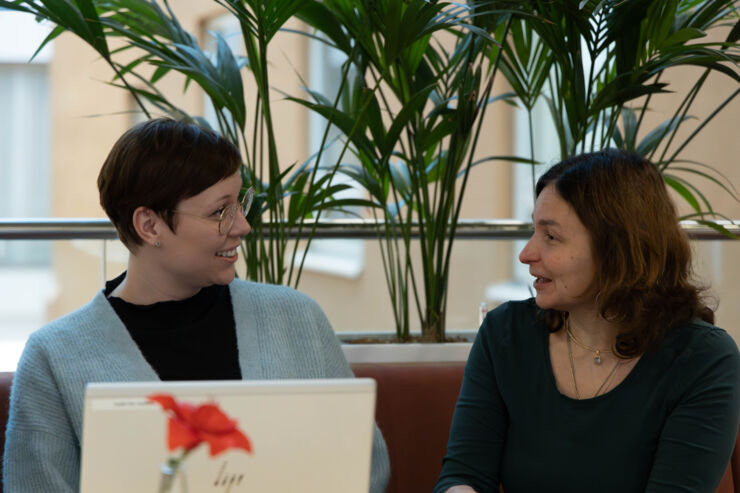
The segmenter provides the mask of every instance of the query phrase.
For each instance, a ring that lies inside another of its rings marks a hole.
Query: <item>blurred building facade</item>
[[[52,51],[40,58],[28,77],[40,78],[44,97],[35,97],[42,105],[23,132],[38,152],[33,161],[24,154],[12,166],[33,169],[16,195],[31,198],[31,205],[20,212],[0,210],[0,216],[105,217],[99,203],[95,177],[115,139],[140,118],[130,94],[108,84],[113,73],[91,48],[67,32],[54,41]],[[298,288],[313,297],[323,307],[337,332],[370,331],[393,331],[393,319],[376,241],[320,244]],[[126,249],[114,241],[104,247],[108,262],[102,266],[103,247],[100,241],[58,241],[40,248],[35,261],[26,261],[43,281],[13,280],[8,276],[19,267],[1,266],[3,296],[12,296],[25,281],[31,283],[24,299],[33,299],[36,313],[24,327],[59,317],[87,302],[100,287],[104,277],[111,278],[125,270]],[[531,280],[517,264],[517,256],[523,242],[474,240],[456,242],[451,269],[447,329],[477,329],[480,302],[485,302],[490,308],[509,298],[526,298]],[[464,198],[462,218],[530,218],[533,199],[525,165],[497,163],[475,166]],[[693,242],[698,277],[710,286],[719,303],[717,321],[740,342],[740,305],[735,300],[740,294],[740,243],[728,241]],[[722,169],[732,183],[740,185],[740,140],[736,136],[740,123],[740,101],[735,101],[696,138],[682,156]],[[271,47],[271,77],[277,89],[295,95],[301,91],[301,79],[317,81],[317,67],[311,63],[315,50],[304,37],[280,32]],[[311,117],[304,109],[284,99],[276,90],[274,108],[281,141],[280,160],[286,164],[303,161],[311,154]],[[519,117],[511,107],[501,103],[489,109],[479,154],[514,154],[523,148]],[[177,2],[174,9],[184,27],[208,43],[208,29],[221,28],[224,12],[213,2]],[[203,114],[208,108],[194,84],[184,93],[182,79],[175,76],[166,76],[160,89],[190,113]],[[715,76],[696,109],[712,108],[738,85],[729,79]],[[716,186],[701,184],[715,208],[731,218],[740,219],[740,205]],[[649,118],[656,124],[670,116],[659,108],[680,95],[657,96]],[[3,95],[3,73],[30,67],[19,60],[10,61],[0,59],[0,99]],[[547,136],[539,134],[537,159],[554,164],[558,157],[547,149]],[[18,115],[30,107],[25,105],[0,124],[0,129],[19,126]],[[694,73],[677,71],[671,76],[689,79]],[[332,260],[338,252],[347,252],[341,265]],[[0,173],[9,159],[1,153]],[[494,88],[494,94],[507,90],[503,85]],[[32,285],[45,287],[33,293]],[[8,297],[6,305],[18,305]],[[322,259],[321,249],[330,253]],[[302,29],[296,22],[290,27]]]

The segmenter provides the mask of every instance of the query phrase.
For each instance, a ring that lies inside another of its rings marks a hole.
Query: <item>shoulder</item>
[[[510,301],[498,306],[487,314],[480,328],[474,345],[476,352],[488,353],[490,358],[508,358],[531,351],[546,331],[544,324],[538,317],[539,311],[533,299],[517,301]]]
[[[237,280],[231,283],[232,305],[240,347],[243,375],[246,368],[263,377],[269,375],[274,378],[325,378],[341,376],[346,377],[351,374],[336,337],[327,318],[316,302],[306,295],[288,287]]]
[[[500,305],[488,312],[486,319],[525,320],[533,320],[536,315],[538,310],[534,298],[530,298],[525,300],[508,301]]]
[[[318,307],[315,301],[307,295],[287,286],[261,283],[236,279],[229,285],[232,298],[240,300],[248,298],[260,302],[281,303],[285,303],[289,305],[312,306]]]
[[[89,303],[80,308],[46,324],[31,334],[26,345],[26,351],[32,351],[39,348],[50,350],[57,348],[63,350],[70,345],[78,345],[80,340],[89,332],[106,325],[108,320],[114,320],[115,314],[102,292],[97,293]]]
[[[722,385],[726,383],[735,388],[740,387],[740,353],[733,338],[723,329],[699,320],[693,320],[688,323],[673,329],[661,344],[657,352],[663,358],[667,358],[675,379],[675,383],[682,392],[694,388],[704,388],[709,385]]]
[[[283,330],[306,330],[306,326],[314,329],[330,325],[324,313],[317,303],[307,295],[287,286],[267,284],[241,280],[235,280],[229,285],[232,298],[232,305],[237,320],[252,320],[258,325],[266,329],[270,327],[279,327]]]
[[[485,337],[493,338],[502,343],[509,342],[522,336],[529,337],[532,333],[532,331],[539,330],[540,322],[538,319],[538,309],[533,298],[519,301],[510,301],[502,304],[489,312],[486,316],[480,329],[480,333]]]
[[[736,343],[730,335],[723,329],[700,320],[695,319],[672,330],[661,345],[674,352],[682,360],[714,360],[729,357],[734,359],[740,357]]]
[[[51,374],[56,382],[75,380],[80,374],[79,365],[95,359],[103,350],[101,341],[106,340],[105,334],[110,333],[109,329],[116,321],[115,313],[100,291],[88,304],[45,325],[31,334],[26,343],[17,367],[15,381],[31,381],[35,387],[41,382],[48,381]]]
[[[104,318],[114,312],[100,291],[90,303],[45,325],[31,334],[25,346],[17,367],[13,382],[14,394],[18,399],[21,394],[24,399],[40,399],[45,401],[47,406],[58,396],[62,388],[77,382],[80,376],[79,365],[95,357],[99,352],[92,348],[91,342],[99,332],[110,324]]]

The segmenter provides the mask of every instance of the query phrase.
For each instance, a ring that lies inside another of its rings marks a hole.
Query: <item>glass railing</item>
[[[0,219],[0,371],[13,371],[28,334],[42,325],[87,303],[106,281],[125,271],[128,252],[118,240],[115,230],[107,219]],[[370,220],[342,220],[322,220],[316,227],[316,252],[327,246],[328,270],[317,253],[304,272],[299,289],[315,299],[322,306],[335,329],[342,337],[365,332],[392,332],[394,325],[387,294],[374,223]],[[532,232],[531,223],[510,220],[460,220],[452,257],[447,316],[448,332],[476,330],[479,321],[481,301],[490,308],[503,301],[528,297],[530,281],[526,267],[519,266],[516,255]],[[715,288],[715,293],[720,300],[734,300],[739,296],[734,265],[740,262],[740,245],[713,229],[696,223],[687,222],[681,224],[693,242],[700,278]],[[343,273],[334,253],[338,247],[359,256],[358,264]],[[740,318],[740,309],[728,303],[720,305],[719,320],[728,320],[727,328]],[[724,227],[740,236],[740,222],[723,222]],[[33,249],[42,253],[32,256],[14,256],[13,252]]]

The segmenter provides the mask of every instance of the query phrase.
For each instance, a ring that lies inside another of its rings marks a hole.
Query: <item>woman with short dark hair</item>
[[[325,314],[312,299],[290,288],[235,280],[234,266],[242,238],[251,231],[247,218],[254,192],[242,188],[241,159],[238,150],[218,134],[193,124],[163,118],[142,123],[127,131],[115,144],[103,166],[98,179],[101,203],[130,253],[127,271],[108,283],[86,306],[49,324],[30,335],[13,380],[3,473],[5,491],[10,493],[75,492],[79,489],[80,448],[84,389],[88,382],[111,382],[167,380],[335,378],[353,376]],[[383,438],[376,426],[372,457],[371,492],[383,492],[389,476],[389,462]]]
[[[487,314],[470,354],[451,429],[447,452],[435,492],[495,492],[502,486],[507,493],[543,491],[596,492],[690,491],[714,492],[728,464],[740,420],[740,354],[731,336],[713,324],[713,312],[702,299],[702,290],[691,282],[691,250],[656,166],[636,154],[612,149],[573,157],[552,167],[537,182],[533,235],[520,254],[520,261],[529,266],[537,296],[533,299],[506,303]]]

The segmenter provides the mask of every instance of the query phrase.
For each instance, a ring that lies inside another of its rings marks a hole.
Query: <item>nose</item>
[[[532,236],[520,253],[519,256],[519,261],[524,264],[531,264],[537,260],[537,254],[536,249],[533,243],[534,238]]]
[[[238,236],[242,237],[247,235],[251,230],[251,226],[243,214],[237,213],[233,224],[231,229],[229,233],[230,236]]]

